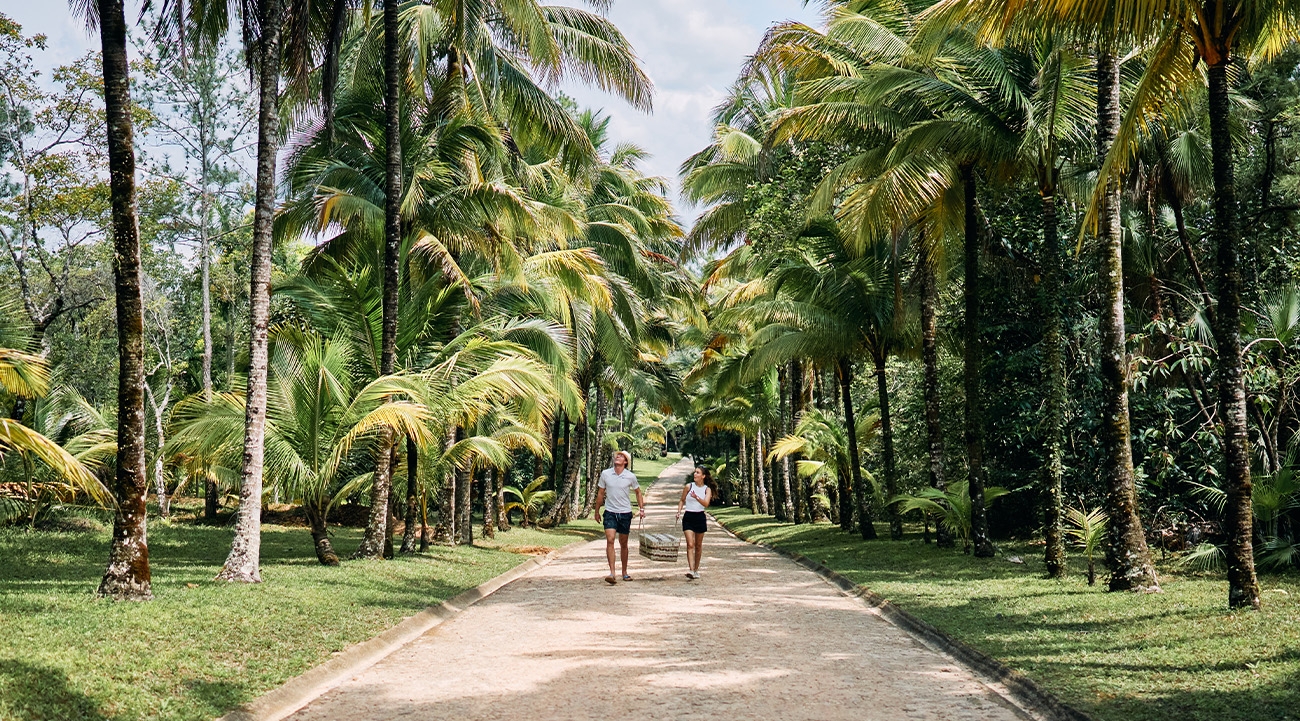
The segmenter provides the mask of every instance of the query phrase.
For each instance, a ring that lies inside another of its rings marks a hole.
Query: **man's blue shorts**
[[[630,534],[631,527],[631,523],[633,515],[631,512],[625,513],[616,513],[606,510],[603,514],[603,525],[604,529],[614,529],[619,534],[626,535]]]

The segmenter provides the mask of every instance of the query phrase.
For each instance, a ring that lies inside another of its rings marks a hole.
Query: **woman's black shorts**
[[[705,512],[701,511],[688,511],[683,514],[682,525],[683,531],[691,531],[697,533],[705,533],[707,530],[707,521]]]

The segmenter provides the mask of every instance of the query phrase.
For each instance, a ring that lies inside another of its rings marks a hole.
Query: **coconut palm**
[[[329,539],[327,525],[329,511],[340,488],[352,486],[352,480],[345,475],[356,466],[350,462],[355,449],[370,447],[369,454],[386,452],[378,442],[387,433],[411,438],[418,445],[428,445],[430,410],[417,400],[424,391],[418,379],[385,375],[358,388],[352,377],[353,358],[349,344],[341,339],[329,340],[313,332],[286,327],[273,331],[268,384],[267,465],[278,489],[288,498],[302,501],[318,559],[324,566],[340,563]],[[168,453],[193,457],[214,457],[234,466],[246,408],[243,394],[225,393],[206,399],[200,395],[186,400],[176,409],[173,435],[168,444]]]
[[[976,556],[992,555],[983,503],[983,417],[978,374],[982,363],[979,332],[980,218],[975,192],[981,169],[994,179],[1015,153],[1016,119],[1007,112],[1017,98],[1007,96],[1009,70],[997,55],[961,31],[921,39],[934,48],[914,47],[916,18],[902,2],[836,7],[824,33],[793,22],[771,30],[758,57],[801,73],[801,105],[785,114],[772,130],[775,140],[793,138],[850,143],[865,149],[829,172],[815,196],[814,209],[829,209],[833,200],[843,194],[837,212],[861,247],[887,240],[937,208],[952,207],[951,194],[959,194],[964,227],[966,438]]]
[[[141,258],[135,191],[135,157],[126,35],[127,28],[123,0],[70,0],[74,11],[100,32],[109,166],[118,352],[118,450],[113,490],[117,501],[113,535],[108,564],[97,594],[121,600],[146,600],[152,598],[147,542],[145,496],[147,492],[144,423],[144,333]],[[20,443],[22,434],[15,428],[10,431],[11,442]]]
[[[952,483],[943,492],[937,489],[927,488],[912,495],[901,495],[889,499],[889,504],[899,506],[901,514],[917,511],[938,517],[941,524],[947,527],[952,536],[962,543],[965,552],[970,553],[973,546],[973,533],[970,509],[971,499],[965,480]],[[986,505],[1011,492],[1004,488],[993,486],[985,489],[983,501]]]

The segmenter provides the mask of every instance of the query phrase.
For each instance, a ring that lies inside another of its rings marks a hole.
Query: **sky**
[[[649,114],[636,110],[619,99],[580,85],[565,84],[562,89],[585,106],[602,108],[612,117],[611,136],[615,142],[630,141],[649,151],[652,156],[645,166],[646,173],[668,177],[676,189],[677,170],[683,160],[709,143],[712,129],[708,118],[767,29],[773,23],[789,18],[816,23],[818,2],[806,8],[800,0],[616,0],[608,15],[629,39],[655,85],[654,110]],[[49,70],[98,47],[98,43],[68,11],[66,0],[0,0],[0,11],[22,24],[25,34],[46,33],[50,49],[35,60],[47,79]],[[690,222],[698,211],[684,205],[674,190],[674,200],[683,221]],[[128,0],[128,18],[133,16],[139,1]],[[574,0],[551,0],[568,4]]]

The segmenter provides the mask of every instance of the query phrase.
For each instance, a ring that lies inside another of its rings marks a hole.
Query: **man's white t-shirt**
[[[632,513],[631,495],[639,485],[636,475],[626,468],[620,473],[616,473],[613,468],[607,468],[601,472],[598,486],[606,491],[605,498],[605,509],[614,513]]]

